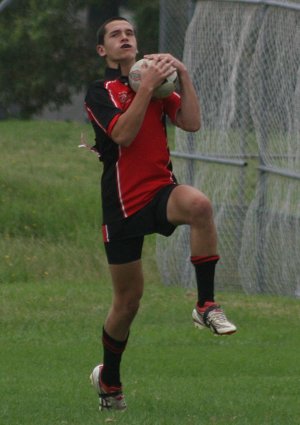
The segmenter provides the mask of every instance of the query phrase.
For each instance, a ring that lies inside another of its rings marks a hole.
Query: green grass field
[[[98,188],[101,167],[93,154],[77,148],[83,130],[91,144],[93,136],[88,126],[83,124],[8,121],[0,123],[1,168],[0,173],[0,348],[0,425],[84,425],[101,424],[154,425],[300,425],[299,300],[264,296],[249,296],[233,293],[220,293],[217,298],[226,308],[228,315],[239,327],[239,333],[228,337],[214,337],[208,330],[198,331],[192,327],[191,315],[195,294],[182,288],[161,286],[155,263],[155,237],[148,237],[144,251],[146,288],[140,312],[132,328],[129,344],[124,356],[122,375],[129,410],[118,414],[102,414],[97,411],[97,397],[88,379],[91,370],[101,359],[100,330],[111,298],[111,288],[100,236],[100,206]]]

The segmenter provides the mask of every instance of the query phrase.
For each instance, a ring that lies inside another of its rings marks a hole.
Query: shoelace
[[[214,309],[208,314],[207,319],[210,320],[214,321],[216,324],[220,324],[224,323],[228,321],[223,311],[219,309]]]

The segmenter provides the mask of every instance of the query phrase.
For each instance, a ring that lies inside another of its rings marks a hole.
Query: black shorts
[[[139,211],[131,216],[121,221],[105,225],[105,248],[108,261],[109,264],[122,264],[138,260],[141,258],[144,236],[148,234],[158,233],[167,236],[171,235],[177,227],[167,220],[167,204],[170,194],[177,184],[171,184],[159,190],[151,202]]]

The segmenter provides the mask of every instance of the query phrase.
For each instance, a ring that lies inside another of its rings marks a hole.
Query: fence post
[[[258,197],[257,219],[258,227],[257,254],[255,259],[257,266],[257,271],[256,276],[258,289],[260,293],[265,293],[266,279],[265,268],[266,262],[265,247],[266,225],[266,211],[265,211],[267,203],[267,173],[260,169],[259,168]],[[264,101],[266,91],[264,79],[262,88],[261,97],[262,101],[259,103],[260,107],[260,114],[261,118],[258,125],[260,142],[258,148],[259,163],[260,167],[265,165],[265,155],[268,143],[268,120],[266,112],[268,108]],[[267,11],[268,6],[264,5],[262,8],[262,21]]]

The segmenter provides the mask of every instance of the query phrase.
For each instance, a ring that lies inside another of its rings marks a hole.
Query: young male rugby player
[[[113,300],[103,327],[102,339],[104,354],[103,363],[94,368],[91,378],[100,398],[100,409],[112,409],[121,410],[126,408],[120,375],[121,358],[127,343],[131,324],[138,310],[143,291],[142,250],[145,234],[157,233],[170,236],[178,225],[185,224],[190,225],[190,239],[191,261],[195,267],[197,281],[198,297],[192,316],[195,324],[200,327],[207,327],[220,336],[236,332],[236,327],[228,321],[222,309],[214,301],[214,274],[216,264],[219,258],[217,252],[217,239],[211,203],[207,197],[197,189],[184,184],[178,184],[173,173],[167,142],[165,123],[166,115],[178,127],[186,131],[194,132],[200,129],[200,109],[198,99],[185,65],[169,54],[153,54],[145,56],[152,61],[149,66],[142,68],[140,88],[135,94],[128,85],[128,74],[137,56],[137,42],[134,27],[125,18],[115,17],[102,24],[98,31],[97,53],[106,60],[107,67],[104,80],[92,82],[86,96],[86,108],[95,132],[96,148],[103,163],[101,186],[103,217],[103,237],[113,285]],[[163,99],[153,99],[153,92],[175,69],[179,75],[180,94],[174,93]]]

